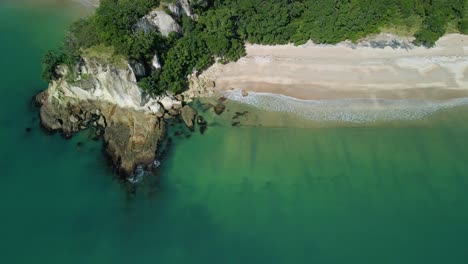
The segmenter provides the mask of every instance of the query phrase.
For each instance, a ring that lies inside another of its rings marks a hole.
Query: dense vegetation
[[[116,52],[129,60],[135,60],[148,66],[155,53],[161,57],[162,69],[151,71],[148,76],[140,80],[140,86],[144,89],[157,94],[169,90],[175,93],[182,91],[186,85],[186,77],[194,71],[203,70],[214,62],[217,57],[223,62],[238,60],[245,52],[243,44],[246,42],[264,44],[283,44],[288,43],[303,44],[310,39],[317,43],[335,43],[348,39],[354,41],[373,33],[378,33],[381,28],[392,26],[415,34],[417,44],[428,46],[434,45],[435,41],[449,30],[455,30],[468,34],[468,0],[271,0],[213,0],[209,1],[197,0],[190,1],[200,18],[196,21],[184,15],[177,19],[183,30],[183,34],[173,34],[166,38],[162,37],[158,32],[145,32],[134,27],[137,21],[152,9],[161,5],[159,0],[101,0],[101,4],[94,15],[76,22],[71,28],[60,53],[51,51],[44,59],[44,78],[49,81],[57,77],[54,68],[62,62],[73,66],[78,61],[83,50],[100,45],[113,47]],[[167,0],[163,2],[176,2]]]

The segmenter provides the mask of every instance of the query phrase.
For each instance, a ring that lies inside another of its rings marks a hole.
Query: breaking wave
[[[409,120],[413,120],[420,119],[445,109],[453,108],[459,106],[468,105],[468,98],[461,98],[445,100],[426,100],[406,99],[398,100],[376,99],[350,99],[328,100],[301,100],[287,96],[267,93],[257,93],[251,92],[246,96],[242,96],[240,89],[225,92],[224,96],[229,99],[253,106],[265,110],[270,111],[292,113],[305,118],[316,121],[333,121],[359,123],[366,123],[378,121]]]

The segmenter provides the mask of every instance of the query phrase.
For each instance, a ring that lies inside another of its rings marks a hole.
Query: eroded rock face
[[[194,6],[205,7],[208,5],[208,1],[204,0],[179,0],[178,2],[181,8],[187,16],[195,20],[198,20],[198,18],[197,14],[194,13],[193,8]]]
[[[159,31],[162,35],[166,37],[173,32],[180,33],[182,32],[181,28],[177,22],[172,17],[162,10],[157,9],[152,11],[146,15],[138,22],[136,26],[143,31],[148,32],[155,29]]]
[[[178,18],[180,18],[181,14],[180,6],[178,4],[170,3],[166,5],[166,6],[172,14],[176,16]]]
[[[185,14],[189,17],[193,19],[195,18],[192,10],[192,6],[190,5],[190,1],[188,0],[179,0],[178,2]]]
[[[80,65],[74,73],[63,72],[64,77],[56,81],[52,82],[47,90],[48,97],[51,97],[60,102],[65,98],[74,98],[79,101],[84,101],[93,100],[105,102],[116,105],[123,108],[130,108],[150,113],[156,113],[162,111],[157,99],[144,94],[138,86],[134,71],[130,66],[120,65],[120,66],[103,63],[95,59],[84,59],[82,65]]]

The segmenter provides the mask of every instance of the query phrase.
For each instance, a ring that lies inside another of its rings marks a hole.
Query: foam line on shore
[[[413,120],[420,119],[445,109],[453,108],[459,106],[468,105],[468,98],[460,98],[444,100],[427,100],[405,99],[396,100],[380,99],[350,99],[328,100],[304,100],[278,94],[254,92],[249,93],[247,96],[243,96],[240,90],[232,90],[224,92],[224,96],[229,99],[245,104],[254,106],[260,109],[270,111],[292,113],[310,120],[319,121],[334,121],[354,123],[367,123],[379,121],[408,120]]]

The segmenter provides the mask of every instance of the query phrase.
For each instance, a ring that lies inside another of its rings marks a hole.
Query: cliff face
[[[159,114],[162,110],[156,99],[144,94],[138,87],[134,71],[128,64],[118,65],[100,62],[96,59],[84,59],[83,63],[75,68],[71,74],[66,67],[60,67],[58,70],[63,77],[56,81],[52,82],[48,89],[49,95],[60,102],[66,98],[74,98],[80,101],[92,100],[105,102],[116,105],[123,108],[129,108],[155,114]]]
[[[103,136],[107,152],[121,175],[131,175],[138,164],[150,169],[157,165],[156,158],[156,152],[166,134],[166,125],[162,117],[166,114],[166,119],[170,114],[178,115],[183,103],[170,96],[153,98],[142,92],[137,85],[135,75],[131,67],[122,65],[118,66],[99,62],[94,59],[85,59],[83,63],[71,73],[64,67],[59,67],[60,79],[51,83],[47,90],[41,93],[36,97],[37,103],[41,106],[40,110],[41,124],[50,131],[61,131],[67,138],[78,132],[89,128],[95,130],[96,137]]]

